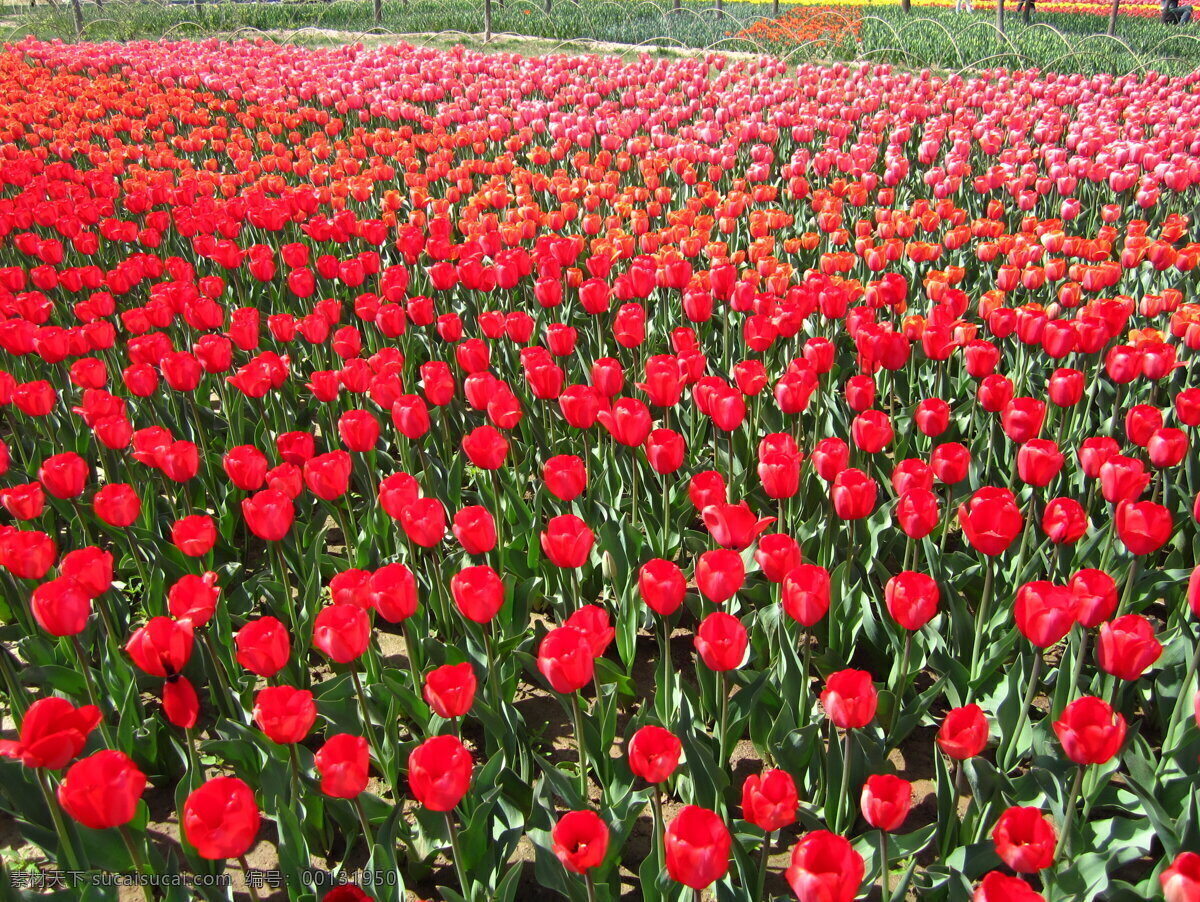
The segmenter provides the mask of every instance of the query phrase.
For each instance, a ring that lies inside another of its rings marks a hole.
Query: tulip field
[[[1073,902],[1200,899],[1200,453],[1200,231],[1200,99],[1196,76],[915,71],[872,62],[789,65],[775,56],[531,56],[384,43],[305,48],[260,39],[73,44],[26,37],[0,53],[0,874],[3,897],[27,900],[496,900]]]

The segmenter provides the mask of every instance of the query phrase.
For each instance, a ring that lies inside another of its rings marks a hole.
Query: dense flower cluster
[[[1200,478],[1196,205],[1200,198],[1200,80],[987,71],[969,78],[867,65],[789,68],[777,59],[539,57],[383,46],[306,49],[262,42],[71,45],[25,40],[0,54],[0,570],[6,587],[0,681],[17,731],[0,743],[0,805],[65,867],[207,871],[270,837],[292,888],[309,886],[313,861],[364,861],[393,888],[457,885],[462,898],[518,898],[523,879],[573,897],[619,894],[623,867],[646,899],[717,887],[721,898],[757,899],[791,890],[801,902],[852,902],[869,879],[932,899],[1198,898],[1200,859],[1192,850],[1197,756]],[[152,781],[185,841],[169,855],[145,828]],[[362,902],[368,890],[345,885],[322,898]],[[631,836],[639,816],[653,823],[642,849]],[[536,852],[531,868],[516,853],[524,836]]]

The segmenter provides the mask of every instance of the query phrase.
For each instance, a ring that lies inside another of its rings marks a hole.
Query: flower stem
[[[382,750],[374,730],[367,705],[366,695],[359,676],[357,670],[352,668],[351,672],[352,680],[358,701],[363,727],[372,748],[376,753],[378,760],[382,763]]]
[[[970,665],[969,681],[973,683],[977,676],[981,654],[981,645],[984,628],[989,616],[994,576],[994,562],[990,555],[985,557],[985,579],[979,607],[976,613]]]
[[[361,828],[369,851],[374,844],[374,832],[372,829],[361,800],[361,795],[354,797],[354,804]]]
[[[1003,773],[1011,769],[1012,763],[1010,759],[1020,735],[1028,720],[1029,709],[1032,704],[1038,686],[1042,663],[1042,654],[1040,649],[1036,649],[1034,661],[1022,707],[1012,733],[1005,739],[997,759]]]
[[[127,824],[119,825],[119,832],[134,865],[136,872],[144,878],[148,875],[143,860]],[[142,881],[142,890],[146,902],[154,902],[154,896],[149,882]]]
[[[776,834],[774,832],[770,832],[765,835],[762,843],[760,857],[760,862],[756,894],[754,898],[759,899],[765,898],[764,893],[766,879],[768,871],[769,857],[774,838]]]
[[[462,856],[459,841],[458,830],[451,812],[447,811],[444,815],[448,830],[451,844],[452,854],[454,859],[453,863],[459,882],[461,891],[464,897],[471,898],[468,883],[462,868]]]
[[[260,902],[260,898],[253,883],[251,881],[249,877],[250,865],[243,854],[237,859],[242,870],[243,878],[248,892],[251,898],[252,902]]]
[[[882,896],[881,895],[882,902],[889,902],[891,896],[888,846],[887,833],[881,829],[878,831],[879,837],[879,843],[880,865],[881,871],[880,875]]]
[[[1055,859],[1061,859],[1063,855],[1069,854],[1071,843],[1071,831],[1075,818],[1078,799],[1085,771],[1085,765],[1078,765],[1068,799],[1062,831]]]
[[[36,767],[35,772],[37,781],[45,802],[49,810],[60,844],[60,853],[65,860],[69,870],[79,870],[79,861],[65,823],[57,800],[50,786],[47,775],[43,769]]]
[[[843,828],[849,825],[842,825],[843,805],[849,801],[849,786],[850,782],[852,749],[851,738],[851,730],[844,730],[843,763],[841,786],[836,804],[837,824],[834,832],[843,833]],[[849,809],[845,815],[849,817]]]
[[[570,696],[576,736],[578,757],[579,785],[582,800],[586,804],[588,797],[588,789],[587,758],[583,730],[583,722],[578,692],[573,692]]]

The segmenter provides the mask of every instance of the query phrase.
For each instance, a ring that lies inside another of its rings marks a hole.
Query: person
[[[1035,0],[1019,0],[1017,7],[1017,11],[1022,14],[1023,21],[1027,26],[1030,22],[1031,16],[1036,11]]]
[[[954,12],[964,12],[973,13],[973,9],[971,0],[955,0]]]
[[[1192,10],[1191,6],[1180,6],[1179,0],[1162,0],[1161,6],[1162,16],[1162,22],[1166,24],[1185,24],[1189,23],[1192,17]]]

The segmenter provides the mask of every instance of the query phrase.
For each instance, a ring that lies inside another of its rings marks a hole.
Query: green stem
[[[583,722],[578,692],[572,692],[570,696],[576,736],[578,756],[579,787],[582,800],[586,804],[589,796],[588,791],[587,756],[585,746],[583,728]]]
[[[369,713],[366,696],[360,678],[356,669],[352,668],[351,673],[353,683],[358,701],[360,713],[364,728],[372,748],[375,752],[378,760],[383,763],[382,749],[378,741]]]
[[[360,827],[363,831],[363,835],[369,850],[374,846],[374,832],[370,826],[370,822],[362,803],[360,794],[353,799],[355,809],[358,816]]]
[[[719,671],[718,690],[720,694],[720,712],[718,746],[721,766],[724,770],[728,765],[728,719],[729,697],[729,682],[728,671]]]
[[[977,677],[980,664],[982,639],[984,628],[989,616],[994,576],[994,563],[991,555],[985,557],[985,579],[979,607],[976,613],[972,646],[972,652],[970,664],[969,681],[973,682]]]
[[[470,899],[471,895],[466,877],[463,871],[461,850],[459,842],[458,831],[451,812],[447,811],[444,815],[448,830],[454,859],[453,864],[459,881],[460,889],[464,897]]]
[[[1041,649],[1035,649],[1035,657],[1022,707],[1012,733],[1005,740],[997,759],[1003,772],[1007,772],[1011,769],[1012,763],[1010,759],[1022,732],[1028,720],[1029,710],[1038,686],[1043,661]]]
[[[1071,831],[1076,815],[1076,810],[1085,770],[1085,765],[1078,765],[1068,799],[1064,822],[1060,839],[1055,858],[1060,860],[1064,854],[1068,854],[1071,846]]]
[[[1074,699],[1079,690],[1084,665],[1090,642],[1090,630],[1080,626],[1081,632],[1075,659],[1073,663],[1071,679],[1068,696],[1068,701]]]
[[[836,802],[837,824],[834,832],[842,833],[844,828],[850,825],[842,825],[843,808],[849,801],[849,789],[851,770],[851,758],[852,754],[851,731],[848,729],[844,731],[843,765],[840,792]],[[848,818],[852,806],[845,812]]]
[[[90,704],[102,712],[106,711],[99,703],[93,682],[93,675],[84,650],[78,636],[73,634],[71,641],[76,654],[81,672],[83,676],[87,697]],[[102,715],[99,725],[102,737],[109,748],[116,749],[117,747],[114,742],[107,723]]]
[[[769,857],[774,838],[776,834],[772,832],[766,834],[763,840],[761,848],[759,871],[757,885],[757,891],[754,898],[759,899],[765,898],[764,893],[765,885],[769,864]]]
[[[585,872],[585,883],[588,902],[596,902],[596,892],[591,869]]]
[[[887,833],[881,829],[878,831],[881,875],[880,873],[882,896],[882,902],[889,902],[891,896],[888,846]]]
[[[292,804],[299,806],[301,798],[301,787],[300,768],[295,743],[289,743],[288,747],[291,773],[291,778]]]
[[[122,824],[118,829],[124,843],[134,865],[135,871],[143,877],[148,876],[142,857],[127,824]],[[142,890],[146,902],[154,902],[154,896],[149,882],[142,882]]]
[[[60,845],[60,853],[66,862],[68,870],[80,870],[79,860],[62,816],[59,804],[55,797],[44,769],[36,768],[35,775],[45,803],[49,810]]]
[[[261,902],[260,898],[253,884],[249,878],[250,866],[244,855],[238,857],[238,861],[242,871],[247,890],[251,898],[252,902]]]

